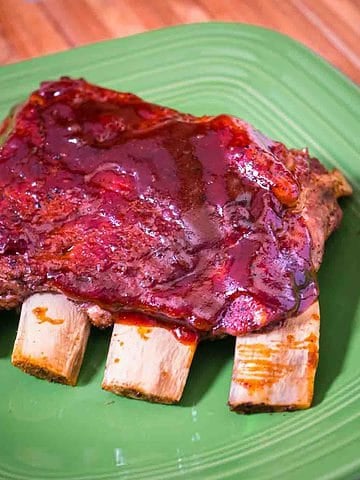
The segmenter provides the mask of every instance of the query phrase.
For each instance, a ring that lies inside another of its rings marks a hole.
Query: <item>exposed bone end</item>
[[[27,373],[47,380],[70,385],[76,384],[83,358],[90,330],[90,324],[85,314],[64,296],[60,294],[43,293],[34,295],[26,300],[23,305],[12,356],[12,364]]]
[[[319,303],[317,301],[302,314],[297,317],[289,319],[280,327],[268,332],[251,334],[237,337],[231,386],[228,404],[232,410],[244,413],[266,411],[281,411],[303,409],[310,407],[312,402],[315,376],[318,360],[320,319],[319,310]]]
[[[155,326],[140,326],[115,322],[108,354],[102,388],[119,395],[161,403],[169,404],[178,402],[181,398],[197,344],[198,339],[195,334],[192,340],[185,343],[177,339],[171,331],[166,328]]]

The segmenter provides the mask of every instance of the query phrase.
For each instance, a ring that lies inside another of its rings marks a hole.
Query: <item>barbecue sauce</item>
[[[48,316],[47,314],[48,308],[44,307],[37,307],[32,310],[32,311],[38,321],[38,323],[42,323],[47,322],[52,324],[53,325],[59,325],[65,322],[64,321],[63,319],[54,319]]]
[[[193,330],[206,335],[239,334],[254,330],[301,312],[314,301],[318,293],[311,257],[310,233],[296,208],[301,184],[309,173],[310,164],[307,152],[290,151],[280,144],[268,140],[244,122],[226,115],[214,117],[196,117],[146,102],[131,94],[116,92],[91,85],[85,81],[63,78],[58,81],[44,83],[17,112],[13,127],[0,151],[0,271],[8,281],[0,286],[0,298],[16,297],[17,285],[21,284],[24,297],[36,291],[57,290],[77,300],[95,303],[113,312],[137,310],[170,321],[180,322],[173,332],[182,339],[185,331]]]
[[[199,336],[195,331],[190,329],[185,326],[167,322],[147,315],[136,313],[124,313],[126,312],[114,315],[114,322],[137,327],[139,336],[145,341],[150,337],[148,337],[153,327],[160,327],[169,330],[177,340],[185,345],[193,345],[198,342]]]

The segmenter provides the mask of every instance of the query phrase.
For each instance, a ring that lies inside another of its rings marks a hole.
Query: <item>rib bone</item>
[[[320,318],[319,313],[319,304],[316,302],[302,314],[297,317],[288,319],[282,326],[271,331],[249,334],[237,337],[236,342],[231,388],[228,402],[231,409],[242,412],[263,411],[276,411],[302,409],[310,407],[312,401],[314,381],[318,360]]]
[[[157,325],[144,326],[122,323],[115,323],[108,354],[102,388],[119,395],[163,403],[174,403],[179,401],[182,395],[198,340],[196,334],[186,344],[177,339],[169,329]]]
[[[49,380],[70,385],[76,384],[83,358],[90,330],[90,324],[86,315],[73,303],[61,294],[42,293],[35,294],[26,300],[23,305],[12,357],[13,365],[32,375]]]

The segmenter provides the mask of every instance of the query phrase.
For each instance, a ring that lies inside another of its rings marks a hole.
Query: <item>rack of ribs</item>
[[[239,411],[302,409],[311,405],[318,356],[319,318],[317,271],[321,264],[325,241],[342,219],[337,197],[351,194],[351,188],[339,170],[329,172],[305,150],[290,149],[267,138],[244,121],[228,115],[196,117],[144,101],[133,94],[117,92],[65,77],[44,83],[24,103],[14,108],[0,130],[0,309],[22,308],[12,362],[27,373],[75,386],[92,324],[103,329],[114,325],[102,387],[121,395],[168,403],[179,402],[198,342],[230,335],[237,337],[229,401],[230,408]]]

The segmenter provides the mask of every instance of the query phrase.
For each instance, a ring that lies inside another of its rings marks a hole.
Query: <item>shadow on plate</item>
[[[344,209],[344,218],[339,231],[334,233],[327,242],[325,257],[319,273],[321,320],[320,349],[320,359],[316,379],[314,405],[321,403],[330,387],[338,375],[341,373],[355,322],[355,315],[358,308],[360,293],[359,283],[360,269],[360,224],[358,216],[354,210],[350,210],[351,199],[346,199],[341,204]]]
[[[78,381],[78,385],[84,385],[90,383],[94,376],[98,373],[100,369],[104,370],[112,330],[111,328],[102,330],[92,327],[85,354]]]
[[[234,353],[234,338],[226,338],[222,340],[201,342],[198,347],[195,355],[193,361],[180,406],[188,407],[197,404],[210,388],[212,384],[216,381],[221,370],[227,366],[228,362],[232,360]],[[231,380],[229,376],[229,387]]]
[[[20,315],[21,314],[14,310],[10,311],[3,310],[1,311],[0,328],[0,358],[8,358],[10,363],[10,360],[17,331],[18,321]]]

